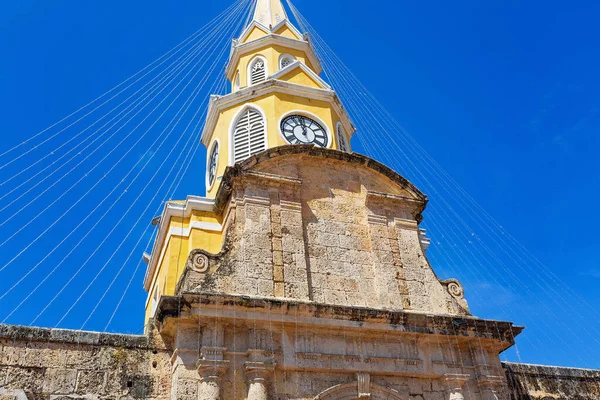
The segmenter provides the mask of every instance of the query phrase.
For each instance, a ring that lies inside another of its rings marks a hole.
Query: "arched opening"
[[[266,125],[263,113],[257,108],[253,106],[248,106],[242,110],[235,120],[235,124],[232,130],[232,158],[231,160],[233,164],[243,161],[253,155],[261,152],[266,149]]]
[[[315,400],[360,400],[358,389],[358,382],[352,382],[354,383],[343,384],[335,386],[326,390],[313,399]],[[370,400],[409,400],[405,397],[401,396],[399,392],[393,389],[387,388],[370,382]]]
[[[294,57],[288,54],[284,54],[280,56],[279,61],[279,68],[282,69],[290,65],[294,62],[296,61]]]
[[[250,85],[256,84],[266,80],[267,74],[267,67],[266,58],[258,56],[253,59],[249,65],[249,69],[248,73]]]

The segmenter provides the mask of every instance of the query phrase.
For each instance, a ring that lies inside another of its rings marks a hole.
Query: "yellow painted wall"
[[[270,148],[290,144],[281,136],[279,127],[281,118],[286,114],[292,111],[304,112],[315,116],[324,123],[332,138],[330,148],[338,150],[338,143],[335,134],[335,125],[341,120],[328,102],[322,101],[281,93],[273,93],[253,99],[251,103],[245,103],[223,110],[220,114],[209,145],[210,149],[214,140],[218,139],[220,144],[220,152],[217,170],[217,176],[223,175],[227,166],[231,164],[232,158],[230,151],[230,134],[232,126],[239,112],[248,104],[254,105],[263,111],[267,122],[267,147]],[[216,181],[212,188],[207,191],[207,197],[215,197],[220,183]]]
[[[282,26],[274,33],[288,38],[299,40],[303,39],[299,37],[292,31],[292,30],[285,25]]]
[[[269,34],[265,31],[257,27],[253,27],[249,34],[246,38],[242,43],[247,43],[260,38]]]
[[[158,296],[174,294],[176,285],[184,271],[189,254],[194,249],[202,249],[210,253],[215,254],[220,252],[223,244],[224,232],[220,232],[197,229],[191,229],[189,237],[177,236],[174,235],[165,239],[169,240],[161,246],[159,251],[164,251],[164,255],[154,274],[146,304],[146,320],[152,317],[152,300],[155,288],[158,288]],[[222,217],[211,213],[199,211],[193,211],[190,217],[185,218],[177,217],[172,217],[168,223],[167,232],[174,228],[178,230],[182,228],[189,229],[190,223],[197,222],[204,222],[218,224],[222,224]]]
[[[241,43],[247,43],[265,36],[269,34],[264,30],[260,28],[255,26],[251,30],[249,34]],[[302,40],[302,38],[300,37],[289,28],[285,24],[276,31],[274,33],[285,37],[297,40]]]
[[[292,83],[320,89],[325,88],[321,84],[308,75],[305,71],[299,68],[297,68],[280,77],[277,79],[284,81]]]
[[[256,56],[263,56],[267,61],[267,75],[271,75],[279,70],[279,59],[281,55],[288,54],[300,61],[314,71],[314,68],[308,59],[305,53],[301,51],[284,47],[285,46],[266,46],[251,53],[242,55],[239,60],[236,71],[240,71],[240,87],[245,87],[249,85],[248,73],[248,68],[250,64]],[[235,73],[233,78],[235,80]]]

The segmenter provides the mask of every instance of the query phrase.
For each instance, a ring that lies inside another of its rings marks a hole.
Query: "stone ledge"
[[[458,316],[426,313],[403,310],[376,309],[365,307],[335,305],[281,298],[271,298],[204,292],[188,292],[178,296],[162,296],[158,306],[156,322],[164,327],[167,319],[184,317],[194,306],[200,306],[203,312],[210,313],[212,309],[218,310],[222,319],[226,310],[234,309],[257,313],[253,318],[263,313],[271,320],[282,319],[291,314],[296,318],[302,317],[333,320],[352,324],[365,329],[382,329],[385,325],[396,331],[417,334],[432,334],[465,337],[475,337],[497,341],[502,344],[503,350],[514,344],[514,337],[521,333],[524,327],[516,326],[509,322],[486,320],[471,316]]]
[[[0,339],[6,339],[23,341],[46,342],[51,342],[75,344],[82,344],[100,346],[106,346],[130,348],[148,348],[149,341],[147,336],[139,335],[114,334],[86,331],[32,327],[25,326],[0,324]]]
[[[592,379],[596,380],[600,379],[600,370],[564,367],[542,365],[502,362],[503,367],[511,373],[517,375],[525,375],[543,377],[551,377],[554,379],[558,378],[579,379]]]

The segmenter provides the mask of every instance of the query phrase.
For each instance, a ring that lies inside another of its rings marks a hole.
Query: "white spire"
[[[280,22],[287,19],[287,16],[284,8],[280,0],[257,0],[256,8],[254,15],[254,20],[267,27],[273,27],[277,26]]]

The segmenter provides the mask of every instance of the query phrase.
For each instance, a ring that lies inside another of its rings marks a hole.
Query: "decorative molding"
[[[209,261],[207,256],[199,253],[200,254],[196,254],[193,258],[192,265],[192,269],[197,272],[201,273],[205,273],[208,271],[209,267]]]
[[[463,390],[464,386],[470,379],[470,375],[466,374],[444,374],[443,380],[447,388],[446,391],[449,400],[464,400]]]
[[[464,289],[463,287],[458,280],[454,279],[447,279],[449,280],[445,280],[441,281],[442,285],[444,285],[451,296],[456,299],[463,299],[464,297]]]
[[[358,386],[358,398],[364,398],[371,399],[371,388],[370,390],[371,383],[370,374],[360,372],[356,374]]]
[[[205,126],[201,136],[201,140],[204,145],[208,147],[208,142],[212,135],[219,117],[222,110],[233,107],[237,105],[245,105],[257,97],[273,93],[282,93],[324,101],[331,104],[333,109],[340,117],[345,130],[350,138],[355,131],[355,127],[335,91],[326,89],[320,89],[283,81],[272,79],[267,79],[266,81],[240,90],[236,92],[223,96],[211,98],[208,110]]]
[[[159,230],[151,252],[151,256],[146,273],[144,278],[143,285],[146,291],[150,292],[151,287],[154,282],[154,273],[160,260],[164,257],[164,250],[163,245],[170,237],[173,233],[167,230],[171,217],[175,216],[185,218],[189,217],[193,211],[203,211],[210,212],[214,211],[215,201],[204,197],[194,196],[188,196],[184,204],[173,202],[167,202],[160,217]],[[216,228],[215,224],[202,226],[196,229],[213,230]],[[149,293],[146,304],[150,301],[151,294]]]
[[[281,77],[294,70],[299,68],[307,74],[314,80],[323,88],[328,90],[332,90],[331,86],[328,84],[318,75],[311,69],[299,60],[296,60],[286,67],[269,76],[270,79],[277,79]]]
[[[242,43],[244,40],[233,41],[229,61],[227,65],[225,73],[227,78],[232,81],[242,55],[247,54],[268,46],[280,46],[300,51],[304,53],[318,75],[323,71],[322,66],[311,44],[305,39],[296,39],[288,38],[284,36],[272,33],[268,33],[268,30],[259,24],[253,25],[266,32],[264,36],[250,42]],[[299,37],[305,37],[300,34]]]

